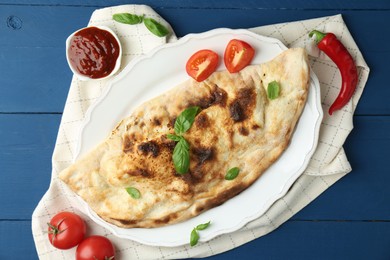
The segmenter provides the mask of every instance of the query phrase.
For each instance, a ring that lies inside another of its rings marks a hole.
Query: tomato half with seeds
[[[240,71],[248,65],[249,65],[252,60],[254,56],[255,52],[254,48],[246,42],[241,40],[236,39],[232,39],[228,44],[225,50],[224,57],[224,62],[227,69],[230,73],[235,73]]]
[[[69,249],[79,244],[83,239],[85,235],[86,231],[86,225],[83,219],[78,215],[74,213],[70,212],[60,212],[53,217],[48,224],[48,237],[51,244],[55,247],[59,249]]]
[[[187,62],[186,66],[186,70],[189,76],[190,76],[196,80],[196,81],[201,82],[208,78],[216,69],[217,68],[219,59],[218,54],[211,50],[205,49],[198,51],[191,56]]]

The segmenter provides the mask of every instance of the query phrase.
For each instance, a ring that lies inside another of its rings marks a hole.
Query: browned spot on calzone
[[[198,164],[202,164],[206,161],[208,160],[212,160],[214,156],[214,153],[213,148],[192,148],[191,151],[195,158],[198,163]]]
[[[206,173],[204,169],[205,164],[207,161],[211,161],[215,159],[214,150],[215,149],[211,148],[198,147],[196,148],[191,148],[190,154],[191,158],[191,161],[197,162],[194,168],[192,169],[187,173],[180,176],[187,184],[191,186],[195,186],[198,182],[200,182],[205,175]]]
[[[135,176],[141,176],[147,178],[152,177],[152,175],[148,170],[144,169],[135,169],[137,170],[132,170],[127,172],[128,175]]]
[[[177,213],[173,213],[163,218],[159,219],[155,219],[154,222],[157,224],[163,224],[168,223],[173,220],[177,218],[178,216],[178,214]]]
[[[153,157],[157,157],[159,153],[159,148],[158,144],[154,141],[148,141],[150,142],[145,142],[138,145],[138,150],[142,152],[144,154],[152,154]]]
[[[154,126],[160,126],[161,124],[161,120],[158,118],[154,118],[152,122]]]
[[[246,185],[244,184],[240,184],[224,191],[216,196],[216,197],[208,201],[206,205],[204,205],[204,208],[207,209],[215,207],[220,205],[227,200],[235,196],[241,192],[246,188]]]
[[[226,106],[227,93],[223,89],[219,88],[216,84],[215,88],[216,87],[215,91],[213,92],[214,100],[213,104],[223,106],[223,107]]]
[[[124,226],[133,225],[137,223],[139,221],[135,220],[126,220],[114,218],[111,218],[111,219],[120,223]]]
[[[160,139],[161,141],[161,145],[162,149],[165,148],[172,152],[173,152],[174,148],[175,148],[176,142],[170,139],[169,139],[164,135],[162,135]]]
[[[209,200],[204,204],[202,204],[195,208],[195,210],[198,214],[205,211],[209,209],[220,205],[227,200],[235,196],[244,190],[247,187],[243,184],[233,187],[219,194],[215,197]]]
[[[203,167],[206,162],[207,161],[211,161],[215,159],[214,150],[213,148],[208,148],[199,147],[195,148],[191,148],[191,158],[192,159],[197,162],[197,163],[193,170],[189,172],[192,177],[193,177],[193,181],[199,181],[203,178],[206,173],[203,171],[205,171],[204,167]]]
[[[187,107],[195,106],[199,106],[200,108],[205,109],[211,106],[215,105],[226,106],[227,93],[222,89],[215,85],[213,90],[211,91],[209,96],[205,97],[202,97],[189,103]]]
[[[175,123],[176,121],[176,117],[172,117],[174,118],[170,118],[169,123],[167,125],[168,128],[174,128]]]
[[[195,118],[195,125],[199,128],[205,128],[210,126],[209,118],[208,118],[207,114],[203,113],[199,115]]]
[[[247,136],[249,133],[248,129],[244,127],[240,127],[239,130],[240,134],[244,136]]]
[[[245,114],[242,107],[241,106],[239,101],[236,101],[232,103],[229,108],[231,118],[236,122],[240,122],[244,120],[245,118]]]
[[[192,101],[187,104],[186,108],[188,107],[197,106],[201,108],[201,109],[205,109],[209,107],[210,107],[214,100],[212,96],[210,96],[206,97],[199,98],[196,100]]]
[[[256,94],[253,88],[244,88],[239,90],[236,97],[233,101],[229,107],[230,115],[234,122],[241,122],[248,118],[251,113],[253,113],[254,108],[256,104]]]
[[[259,129],[261,127],[259,125],[255,124],[253,126],[252,124],[252,129],[255,130]]]
[[[122,148],[124,152],[131,152],[133,148],[134,144],[134,137],[131,137],[127,135],[125,135],[123,141],[123,146]]]
[[[198,213],[200,213],[204,211],[206,209],[202,206],[200,206],[196,208],[195,207],[195,211]]]

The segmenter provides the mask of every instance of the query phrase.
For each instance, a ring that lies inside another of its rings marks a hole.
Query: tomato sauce
[[[106,77],[114,70],[119,55],[120,49],[119,44],[115,37],[110,32],[94,27],[88,27],[79,31],[71,38],[68,50],[68,56],[72,67],[81,74],[94,79]]]

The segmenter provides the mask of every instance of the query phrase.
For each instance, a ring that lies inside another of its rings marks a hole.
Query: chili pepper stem
[[[315,36],[315,40],[317,44],[326,36],[326,34],[316,30],[314,30],[309,33],[309,37],[312,37],[313,35]]]

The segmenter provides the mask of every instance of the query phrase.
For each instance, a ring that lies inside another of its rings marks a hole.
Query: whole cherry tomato
[[[228,44],[225,50],[224,57],[224,62],[227,69],[230,73],[234,73],[238,72],[248,65],[249,65],[252,60],[254,56],[255,52],[254,48],[246,42],[236,39],[232,39]]]
[[[78,246],[76,252],[76,260],[115,260],[115,249],[110,240],[103,236],[94,235],[87,238],[82,241]]]
[[[59,249],[68,249],[73,247],[79,244],[83,239],[85,235],[86,231],[86,227],[85,223],[81,217],[74,213],[70,212],[60,212],[53,217],[48,224],[48,237],[50,241],[53,246]]]

